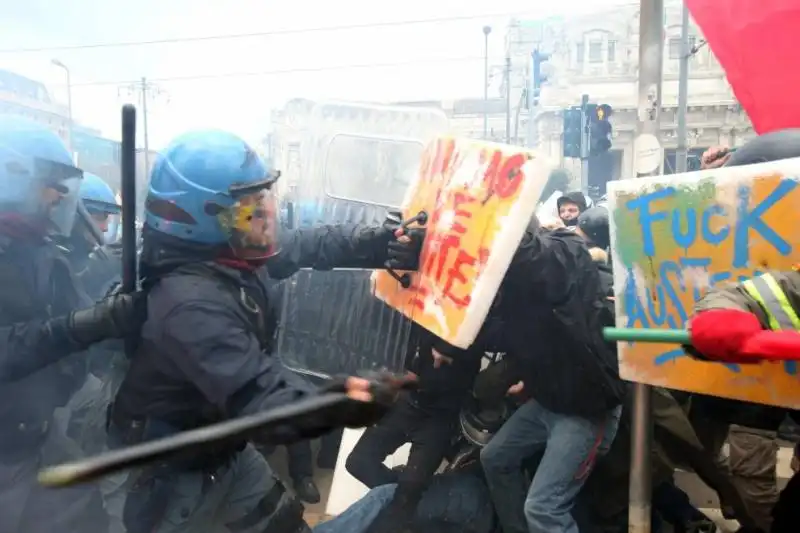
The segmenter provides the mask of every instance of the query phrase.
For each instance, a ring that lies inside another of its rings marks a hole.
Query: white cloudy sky
[[[46,82],[60,100],[66,100],[64,72],[50,64],[55,57],[69,67],[72,75],[74,115],[80,121],[118,139],[119,106],[130,97],[125,85],[146,75],[162,92],[149,103],[150,148],[158,149],[173,136],[190,128],[211,126],[231,129],[255,141],[267,132],[270,111],[292,97],[331,98],[378,101],[453,98],[483,95],[483,25],[493,25],[489,54],[499,63],[503,54],[505,26],[511,16],[534,19],[573,13],[632,0],[491,0],[406,0],[391,3],[366,0],[299,0],[280,2],[259,0],[0,0],[0,65]],[[262,32],[277,34],[237,38],[130,46],[68,47],[88,44],[151,41]],[[379,24],[372,27],[318,31],[292,32],[309,28]],[[402,21],[448,18],[452,20],[415,24],[395,24]],[[396,64],[369,68],[337,68],[376,63]]]

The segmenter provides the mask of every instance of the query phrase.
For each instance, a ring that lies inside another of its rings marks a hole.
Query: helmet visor
[[[88,212],[99,230],[104,234],[105,244],[113,244],[119,239],[119,235],[121,216],[121,207],[116,204],[101,202],[94,200],[83,200]]]
[[[27,213],[45,217],[48,221],[50,233],[56,236],[66,237],[70,235],[75,221],[80,185],[83,175],[82,171],[75,167],[41,159],[36,159],[34,163],[35,177],[30,182],[33,186],[33,194],[29,196],[24,208]]]
[[[107,228],[104,232],[105,240],[105,244],[113,244],[118,242],[121,238],[121,231],[122,227],[121,222],[121,214],[111,214],[107,216]]]
[[[279,252],[279,234],[280,228],[277,196],[272,188],[263,188],[254,191],[249,190],[235,196],[235,203],[221,212],[218,216],[221,225],[228,237],[228,242],[236,256],[245,260],[253,260],[269,258]]]

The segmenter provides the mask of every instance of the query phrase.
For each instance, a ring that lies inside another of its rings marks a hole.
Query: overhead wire
[[[228,34],[131,41],[106,42],[40,47],[27,47],[0,49],[0,54],[50,52],[61,51],[131,47],[223,40],[229,40],[310,33],[352,30],[411,25],[445,23],[503,17],[519,17],[525,13],[511,12],[491,13],[393,21],[383,21],[364,23],[274,30],[236,34]],[[299,67],[262,71],[204,74],[147,78],[148,81],[162,83],[281,75],[355,69],[397,67],[428,64],[442,64],[485,60],[483,56],[467,56],[463,57],[412,60],[389,62],[373,62],[358,64],[309,67]],[[109,86],[137,83],[141,80],[100,80],[72,83],[71,87]],[[636,3],[615,5],[616,8],[639,5]]]
[[[516,11],[514,12],[501,12],[428,18],[411,19],[392,21],[380,21],[329,26],[319,26],[303,28],[291,28],[232,34],[226,34],[186,37],[179,37],[143,40],[129,41],[114,41],[67,45],[10,48],[0,49],[0,54],[15,54],[80,50],[145,46],[184,43],[223,40],[230,40],[287,35],[377,28],[399,26],[459,22],[474,20],[483,20],[491,18],[516,17],[525,16],[525,12]],[[638,2],[631,2],[608,7],[611,9],[638,6]],[[551,17],[543,17],[543,21]]]
[[[230,40],[311,33],[365,29],[400,26],[456,22],[492,18],[519,16],[519,12],[506,12],[502,13],[492,13],[419,19],[410,19],[395,21],[381,21],[365,23],[282,29],[235,34],[227,34],[131,41],[102,42],[71,45],[63,45],[40,47],[27,47],[0,49],[0,53],[4,54],[15,53],[29,53],[80,50],[102,48],[119,48],[208,41],[223,40]]]
[[[462,62],[483,61],[484,56],[464,56],[458,57],[410,60],[391,62],[374,62],[355,64],[337,65],[310,67],[299,67],[261,71],[206,74],[146,78],[147,82],[157,83],[191,81],[197,81],[221,79],[269,76],[341,70],[395,67],[432,64],[446,64]],[[142,80],[108,80],[71,83],[71,87],[103,86],[139,84]]]

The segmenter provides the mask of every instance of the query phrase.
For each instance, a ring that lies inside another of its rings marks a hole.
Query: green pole
[[[688,330],[674,329],[649,329],[627,328],[612,328],[608,327],[603,330],[604,337],[607,341],[618,342],[633,342],[656,343],[685,344],[691,344],[691,338]]]

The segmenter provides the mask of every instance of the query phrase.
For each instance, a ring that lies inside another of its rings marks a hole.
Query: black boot
[[[318,504],[321,500],[321,496],[319,490],[311,477],[306,477],[295,481],[293,483],[294,490],[299,499],[306,503],[313,504]]]

